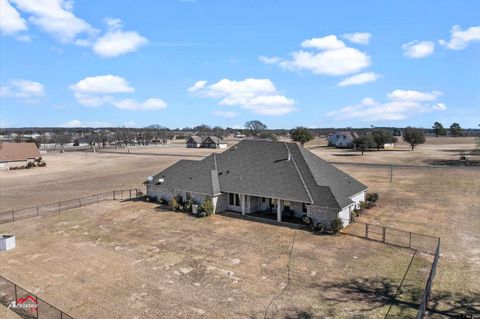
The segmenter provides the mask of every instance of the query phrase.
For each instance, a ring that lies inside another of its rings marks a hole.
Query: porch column
[[[279,199],[277,199],[277,221],[280,222],[282,221],[281,203],[281,200]]]
[[[244,194],[240,194],[241,203],[242,215],[245,215],[246,213],[245,196]]]

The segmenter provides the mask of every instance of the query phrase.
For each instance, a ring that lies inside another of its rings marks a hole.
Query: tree
[[[293,141],[299,142],[302,146],[307,142],[313,139],[314,137],[308,129],[304,127],[296,127],[296,128],[290,131],[290,135]]]
[[[450,127],[450,134],[454,137],[460,135],[463,130],[460,125],[459,123],[452,123],[452,125]]]
[[[53,141],[54,139],[55,144],[60,144],[63,149],[63,145],[70,142],[71,141],[71,137],[62,132],[60,133],[58,133],[53,136]]]
[[[396,138],[389,132],[384,130],[374,130],[372,133],[372,138],[373,142],[377,149],[379,151],[382,146],[386,143],[391,143],[396,142]]]
[[[435,137],[441,136],[445,136],[447,133],[447,131],[440,122],[435,122],[433,126],[432,126]]]
[[[371,147],[373,143],[371,137],[366,135],[359,137],[354,139],[353,142],[354,148],[360,151],[361,151],[362,155],[364,154],[364,151]]]
[[[423,130],[412,127],[407,127],[403,132],[403,140],[409,144],[410,144],[412,151],[413,151],[416,145],[425,143],[425,138]]]
[[[254,136],[258,136],[262,133],[267,129],[267,126],[261,122],[257,120],[253,120],[245,123],[244,128],[249,131],[250,135]]]

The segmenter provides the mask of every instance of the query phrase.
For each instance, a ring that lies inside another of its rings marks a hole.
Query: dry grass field
[[[0,256],[0,273],[35,293],[77,318],[239,317],[244,318],[268,318],[304,316],[346,318],[356,317],[383,318],[388,310],[389,299],[395,294],[412,257],[412,251],[350,236],[318,236],[305,231],[242,220],[218,215],[203,219],[199,219],[180,213],[154,210],[155,204],[140,202],[109,202],[57,214],[1,225],[0,232],[8,232],[17,234],[17,249]],[[404,285],[416,284],[419,289],[428,275],[430,259],[418,253]],[[406,318],[416,313],[415,307],[393,308]],[[365,290],[372,290],[371,295],[365,295]]]
[[[480,161],[480,152],[475,149],[475,141],[473,137],[459,137],[455,138],[449,137],[427,137],[426,143],[418,146],[412,152],[409,145],[404,142],[400,139],[393,149],[382,150],[379,152],[375,150],[367,151],[362,155],[358,151],[347,149],[338,149],[331,147],[327,147],[327,141],[324,139],[317,139],[309,142],[305,145],[317,155],[330,162],[343,162],[389,164],[440,165],[446,163],[457,164],[461,154],[466,154],[473,161]]]
[[[267,304],[286,282],[286,268],[293,230],[217,216],[203,220],[192,219],[180,214],[160,213],[156,217],[148,207],[134,208],[141,203],[112,203],[106,206],[92,206],[54,216],[1,225],[0,232],[16,232],[20,246],[16,250],[0,256],[0,273],[26,287],[34,289],[48,301],[76,315],[96,298],[85,299],[88,291],[127,303],[140,319],[145,315],[140,311],[151,309],[145,316],[155,316],[155,312],[185,316],[205,314],[220,317],[228,315],[262,317]],[[341,164],[337,166],[362,182],[381,195],[377,207],[362,215],[359,220],[441,237],[441,256],[433,288],[430,318],[441,318],[460,313],[480,314],[480,167],[451,167],[431,168],[426,166],[437,160],[458,160],[459,154],[474,152],[473,138],[429,138],[412,153],[405,144],[399,143],[397,151],[368,152],[363,156],[349,151],[317,146],[309,142],[312,151],[326,160],[338,162],[421,165],[425,168],[393,168],[393,182],[389,182],[390,168]],[[297,231],[296,249],[301,258],[293,259],[291,287],[270,307],[269,316],[295,316],[303,311],[325,317],[368,317],[385,314],[385,302],[374,298],[378,290],[389,296],[396,288],[410,259],[403,252],[380,244],[350,237],[320,237]],[[48,167],[21,171],[0,172],[0,211],[53,202],[121,188],[141,187],[145,177],[154,173],[182,158],[198,160],[209,154],[212,150],[169,148],[138,150],[130,154],[94,153],[50,153],[45,156]],[[407,280],[405,287],[412,286],[401,299],[408,310],[412,305],[408,291],[415,294],[421,280]],[[229,274],[221,270],[232,271],[236,277],[243,278],[240,287],[228,286]],[[150,290],[160,288],[167,293],[166,302],[156,300]],[[414,274],[421,274],[424,267],[413,262]],[[264,263],[262,258],[267,258],[268,271],[256,272]],[[174,253],[170,256],[160,254],[165,247]],[[178,264],[178,268],[165,268],[164,263]],[[220,285],[229,292],[215,291],[215,285]],[[229,264],[229,258],[242,260],[239,264]],[[161,250],[149,247],[148,238]],[[70,296],[78,297],[81,302],[72,303]],[[144,266],[150,259],[160,264]],[[177,278],[182,285],[167,283]],[[55,289],[68,283],[64,292]],[[195,265],[196,255],[205,256]],[[38,256],[43,251],[54,258]],[[102,271],[105,262],[113,268]],[[98,281],[107,283],[104,287],[93,284]],[[28,278],[22,275],[21,269],[27,269]],[[137,282],[147,285],[138,290]],[[134,286],[134,293],[129,294],[128,288]],[[356,300],[338,298],[347,295]],[[125,284],[120,278],[128,274]],[[201,272],[187,269],[200,267]],[[56,276],[48,275],[53,268]],[[212,309],[213,301],[220,306]],[[315,270],[315,276],[305,276]],[[264,276],[272,282],[260,280]],[[182,260],[190,260],[185,266]]]

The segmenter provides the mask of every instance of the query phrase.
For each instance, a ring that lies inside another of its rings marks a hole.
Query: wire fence
[[[440,239],[438,239],[438,244],[435,253],[434,258],[427,282],[424,290],[422,294],[422,298],[417,315],[416,319],[422,319],[425,317],[425,313],[427,309],[432,286],[434,277],[435,277],[437,266],[440,254]]]
[[[115,190],[111,191],[87,196],[79,198],[62,201],[36,206],[14,210],[0,212],[0,224],[12,222],[19,220],[60,212],[89,205],[111,200],[123,200],[135,198],[139,196],[140,190],[136,189],[128,189],[124,190]]]
[[[428,306],[428,303],[435,274],[440,254],[440,238],[401,230],[384,226],[360,222],[355,221],[349,224],[343,231],[344,234],[364,238],[370,240],[376,241],[391,245],[412,249],[416,251],[420,251],[434,256],[433,260],[425,288],[423,290],[416,318],[419,319],[423,319]]]
[[[2,276],[0,276],[0,303],[7,307],[22,318],[27,319],[73,319],[73,317],[30,292],[14,283]]]

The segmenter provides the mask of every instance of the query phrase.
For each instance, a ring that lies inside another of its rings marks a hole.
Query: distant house
[[[274,214],[279,222],[286,216],[292,218],[306,216],[310,217],[312,221],[329,226],[333,219],[340,218],[345,226],[349,224],[352,211],[365,200],[366,186],[296,143],[249,140],[244,140],[222,153],[214,153],[200,161],[192,160],[181,160],[150,178],[146,183],[148,196],[168,201],[175,197],[200,203],[210,199],[216,212],[237,212],[243,215],[257,213]]]
[[[41,158],[41,155],[35,143],[24,143],[2,142],[0,145],[0,169],[8,169],[13,166],[22,166]]]
[[[188,148],[199,148],[201,147],[202,139],[203,141],[202,137],[196,136],[191,136],[186,142],[187,149]]]
[[[358,134],[354,132],[346,131],[338,131],[328,136],[328,146],[334,146],[338,148],[353,148],[353,140],[358,137]]]
[[[223,140],[215,136],[200,137],[198,136],[192,136],[191,138],[187,140],[186,144],[187,148],[227,148],[227,143],[223,141]]]

